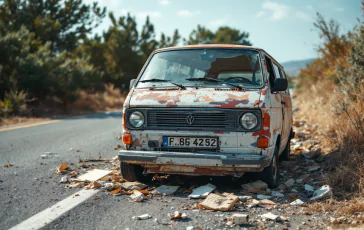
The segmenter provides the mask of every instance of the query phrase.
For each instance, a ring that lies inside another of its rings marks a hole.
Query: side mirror
[[[283,91],[287,90],[288,86],[288,82],[287,79],[283,78],[277,78],[276,80],[275,78],[274,84],[271,90],[272,92],[276,92]]]
[[[136,79],[132,79],[131,81],[130,79],[130,83],[129,90],[132,89],[135,83]]]

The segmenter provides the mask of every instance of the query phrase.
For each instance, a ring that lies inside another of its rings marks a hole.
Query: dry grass
[[[112,110],[121,109],[125,100],[126,94],[122,94],[118,88],[115,88],[113,84],[104,84],[105,91],[100,93],[101,92],[89,93],[91,92],[81,91],[79,93],[79,99],[70,105],[68,109],[75,111],[108,111]]]
[[[50,120],[50,118],[41,118],[29,117],[25,117],[13,116],[15,117],[1,118],[0,119],[0,126],[5,126],[18,124],[25,123],[37,122],[39,121]]]

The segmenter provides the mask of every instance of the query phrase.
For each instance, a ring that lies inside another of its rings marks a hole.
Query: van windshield
[[[236,49],[195,49],[191,50],[184,50],[166,51],[157,53],[152,57],[142,75],[136,87],[141,88],[154,86],[157,87],[177,87],[170,82],[186,86],[223,87],[229,86],[229,83],[246,88],[257,88],[262,86],[263,80],[259,58],[259,54],[257,51]],[[211,79],[206,81],[206,78]]]

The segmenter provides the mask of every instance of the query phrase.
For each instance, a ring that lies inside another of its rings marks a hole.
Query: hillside
[[[296,76],[299,74],[300,70],[306,67],[306,65],[310,63],[314,60],[316,59],[312,58],[310,59],[300,60],[294,61],[290,61],[282,63],[281,63],[284,68],[287,75],[292,76]]]

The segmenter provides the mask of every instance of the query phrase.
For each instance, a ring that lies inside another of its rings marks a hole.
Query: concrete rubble
[[[236,224],[241,227],[247,225],[252,226],[256,229],[295,229],[299,229],[326,228],[325,224],[358,223],[361,222],[343,218],[331,212],[319,213],[309,208],[311,204],[323,202],[333,195],[333,188],[324,184],[322,176],[323,168],[320,164],[319,158],[325,153],[320,147],[320,141],[315,139],[314,130],[307,131],[308,124],[302,122],[301,129],[292,141],[291,161],[280,161],[280,183],[276,188],[268,189],[268,185],[261,180],[238,182],[234,189],[226,188],[213,181],[200,184],[188,181],[168,179],[168,176],[159,176],[157,180],[150,183],[132,182],[125,181],[121,176],[117,158],[107,161],[110,166],[96,177],[88,180],[84,178],[89,176],[92,171],[97,172],[103,167],[96,164],[104,164],[104,161],[93,163],[89,161],[82,161],[77,166],[70,164],[63,163],[56,169],[56,173],[60,175],[60,179],[68,177],[67,188],[78,189],[100,189],[109,195],[126,197],[134,205],[149,205],[156,200],[163,204],[163,210],[168,210],[168,221],[157,219],[152,223],[163,225],[178,229],[183,229],[179,224],[198,218],[198,224],[206,222],[216,224],[215,229],[233,228]],[[149,213],[138,216],[133,216],[133,220],[141,220],[152,221]],[[192,221],[186,229],[200,229]],[[184,199],[179,207],[175,201],[176,197]],[[82,181],[76,181],[81,178],[85,179]],[[123,199],[116,197],[112,197],[116,199]]]

